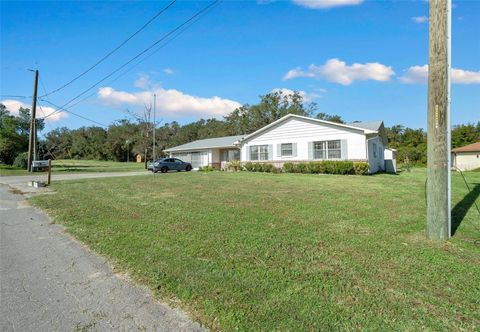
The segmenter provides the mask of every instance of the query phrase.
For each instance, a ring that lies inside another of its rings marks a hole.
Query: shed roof
[[[480,152],[480,142],[476,142],[476,143],[471,144],[461,147],[453,149],[452,148],[452,152],[456,153],[461,152]]]
[[[236,136],[231,136],[212,138],[198,140],[181,145],[164,150],[167,152],[186,151],[192,150],[205,149],[216,148],[229,147],[233,147],[234,143],[238,141],[246,135],[238,135]]]

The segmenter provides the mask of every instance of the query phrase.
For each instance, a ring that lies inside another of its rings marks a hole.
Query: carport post
[[[451,0],[430,0],[429,29],[429,58],[428,81],[428,117],[427,140],[427,227],[426,232],[427,238],[434,240],[447,240],[451,233],[451,171],[450,158],[451,148],[450,125],[450,81],[451,59]]]

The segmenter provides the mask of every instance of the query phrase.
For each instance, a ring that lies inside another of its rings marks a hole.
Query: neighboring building
[[[370,172],[374,173],[385,170],[384,150],[387,144],[387,139],[384,126],[382,121],[368,122],[358,122],[347,124],[342,124],[300,116],[292,114],[288,114],[280,119],[248,135],[206,139],[193,142],[164,150],[172,156],[190,162],[194,168],[201,166],[211,165],[215,167],[222,167],[229,161],[235,159],[244,162],[268,162],[280,167],[286,162],[293,162],[323,160],[347,160],[368,162],[370,166]]]
[[[462,171],[471,170],[475,169],[480,168],[480,141],[475,143],[454,149],[452,149],[452,163],[453,167],[460,169]]]
[[[142,161],[142,155],[141,154],[137,154],[136,157],[136,161],[137,163],[141,163]]]

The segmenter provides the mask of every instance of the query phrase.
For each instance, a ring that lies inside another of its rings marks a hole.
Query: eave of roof
[[[452,150],[453,153],[464,152],[480,152],[480,142],[476,142],[465,146],[453,149]]]
[[[245,135],[237,135],[235,136],[230,136],[211,138],[193,141],[185,144],[169,148],[164,150],[166,152],[191,151],[198,150],[202,150],[216,148],[228,148],[235,147],[235,143],[236,143]]]
[[[365,134],[378,133],[378,131],[354,126],[347,124],[342,124],[334,122],[323,120],[302,116],[294,114],[288,114],[283,117],[273,122],[242,138],[241,141],[244,141],[259,134],[260,133],[282,122],[290,118],[296,118],[319,123],[331,125],[344,128],[356,130],[361,131]]]

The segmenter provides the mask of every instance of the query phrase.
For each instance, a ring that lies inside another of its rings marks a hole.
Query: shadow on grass
[[[453,236],[463,220],[471,207],[476,204],[476,200],[480,195],[480,184],[476,183],[475,185],[463,199],[456,204],[451,213],[452,215],[452,219],[451,232]]]

